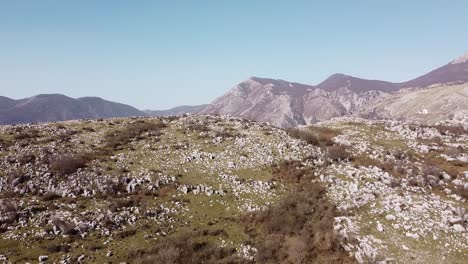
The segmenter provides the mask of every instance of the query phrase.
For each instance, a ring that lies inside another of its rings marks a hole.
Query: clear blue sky
[[[26,97],[40,93],[62,93],[73,97],[94,96],[130,104],[141,109],[162,109],[178,105],[207,103],[250,76],[277,78],[315,85],[333,73],[340,72],[359,77],[397,81],[403,81],[417,76],[444,64],[468,51],[468,0],[437,1],[433,0],[304,1],[244,0],[229,1],[215,0],[211,1],[77,0],[0,0],[0,95],[16,98]]]

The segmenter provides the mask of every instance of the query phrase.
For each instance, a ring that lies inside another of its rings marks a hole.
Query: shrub
[[[297,161],[282,161],[277,165],[273,167],[273,177],[277,180],[283,182],[298,183],[307,178],[309,179],[312,177],[312,173],[311,169],[306,169],[302,168],[301,162]]]
[[[109,147],[115,149],[120,146],[126,145],[133,139],[139,137],[142,133],[151,131],[155,132],[155,135],[159,135],[160,130],[166,126],[161,121],[153,122],[147,122],[140,120],[133,123],[128,124],[125,128],[106,134],[105,138],[106,138],[108,148]]]
[[[58,157],[54,159],[50,162],[52,172],[62,175],[65,175],[70,174],[75,172],[80,168],[84,168],[89,160],[90,159],[90,155],[84,154],[76,154],[72,156],[71,155],[67,156]]]
[[[300,185],[275,206],[265,211],[257,212],[247,217],[247,222],[259,226],[262,232],[257,237],[255,246],[257,249],[256,262],[261,263],[353,263],[354,261],[339,245],[338,239],[335,235],[333,228],[334,217],[337,215],[337,209],[325,198],[325,189],[316,183],[301,183]]]
[[[346,146],[342,145],[337,145],[335,146],[331,146],[326,149],[326,158],[331,161],[340,161],[351,160],[352,157],[348,150]]]
[[[444,135],[448,135],[459,136],[466,135],[468,134],[468,130],[461,126],[456,126],[440,125],[436,125],[431,127],[435,129],[441,134]]]
[[[17,129],[17,130],[13,136],[14,140],[35,139],[35,138],[39,137],[39,131],[35,129]]]
[[[290,128],[292,129],[287,129],[287,131],[288,135],[294,138],[303,140],[309,144],[313,145],[318,146],[320,142],[317,136],[311,132],[306,130],[295,128]]]
[[[58,244],[51,244],[44,246],[44,249],[50,253],[57,253],[62,252],[66,253],[70,252],[71,248],[71,246],[70,245]]]
[[[20,156],[17,158],[18,162],[22,165],[26,165],[25,164],[33,162],[36,158],[34,154],[27,154]]]
[[[144,251],[142,250],[130,252],[130,257],[137,259],[136,263],[156,263],[179,264],[193,264],[204,263],[209,264],[228,263],[232,264],[251,263],[253,262],[237,256],[235,248],[225,247],[220,247],[213,242],[208,242],[200,241],[196,233],[187,232],[174,237],[166,239],[158,243],[152,248],[149,250]]]
[[[41,197],[42,202],[43,201],[50,201],[55,200],[61,198],[61,196],[54,192],[49,192],[45,194]]]
[[[254,245],[257,249],[256,262],[261,263],[354,263],[354,261],[340,245],[333,228],[334,218],[339,213],[334,205],[330,203],[325,195],[325,189],[318,183],[311,181],[314,176],[310,170],[302,168],[298,162],[283,162],[278,167],[274,175],[282,175],[281,178],[292,178],[294,183],[292,191],[276,204],[264,211],[255,212],[247,215],[242,219],[246,226],[246,231],[254,240]]]
[[[288,134],[292,137],[303,140],[309,144],[322,147],[327,146],[331,146],[335,144],[333,140],[334,137],[340,134],[340,132],[336,130],[324,127],[318,127],[312,126],[305,129],[291,128],[286,130]]]

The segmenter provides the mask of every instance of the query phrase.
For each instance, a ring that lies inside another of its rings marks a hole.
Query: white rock
[[[402,245],[402,249],[405,250],[409,250],[409,249],[406,245]]]
[[[386,215],[385,219],[386,217],[387,220],[392,221],[396,220],[396,217],[393,215],[389,214],[390,215]]]
[[[384,231],[384,229],[381,223],[377,223],[377,231],[382,232]]]
[[[42,255],[41,256],[40,255],[38,259],[39,261],[40,262],[44,262],[48,260],[48,256]]]
[[[457,232],[464,232],[465,230],[465,229],[462,225],[458,224],[455,224],[453,227],[453,229]]]

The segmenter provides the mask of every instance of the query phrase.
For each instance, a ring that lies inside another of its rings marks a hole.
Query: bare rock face
[[[245,118],[263,122],[267,122],[278,127],[291,127],[301,125],[307,125],[335,117],[342,116],[367,102],[381,98],[385,93],[366,89],[360,90],[352,86],[352,81],[349,82],[345,81],[343,87],[339,87],[335,89],[323,84],[322,88],[280,80],[268,79],[253,77],[236,86],[223,96],[217,99],[210,105],[201,112],[201,113],[239,116]]]
[[[432,124],[443,121],[451,121],[455,123],[467,124],[468,102],[468,83],[461,85],[444,85],[428,89],[412,91],[404,91],[397,93],[391,95],[379,102],[365,107],[359,115],[363,117],[385,119],[394,119],[410,121],[411,122]]]
[[[404,119],[422,122],[433,123],[450,119],[464,120],[464,116],[460,112],[466,111],[467,100],[466,88],[457,85],[468,83],[468,55],[464,55],[446,65],[415,79],[402,83],[394,83],[376,80],[366,80],[342,74],[334,74],[318,85],[314,86],[280,80],[253,77],[237,85],[224,95],[218,98],[199,113],[208,114],[231,115],[262,122],[266,122],[278,127],[291,127],[301,125],[307,125],[337,117],[355,115],[372,118]]]

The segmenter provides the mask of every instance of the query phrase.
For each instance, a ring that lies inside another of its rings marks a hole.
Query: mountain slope
[[[0,124],[12,124],[38,122],[58,121],[87,118],[104,118],[117,117],[144,116],[144,113],[128,105],[107,101],[100,98],[91,97],[87,97],[75,99],[59,94],[42,94],[32,97],[18,100],[14,100],[4,97],[0,101]]]
[[[404,83],[402,83],[402,87],[424,87],[436,84],[459,83],[464,83],[468,82],[468,53],[454,60],[448,64],[428,73],[417,78]]]
[[[238,116],[256,121],[267,122],[279,127],[289,127],[310,124],[336,117],[353,114],[361,111],[368,106],[374,105],[390,95],[401,93],[407,94],[407,90],[416,90],[444,84],[459,84],[468,82],[468,54],[462,56],[448,64],[415,79],[401,83],[393,83],[384,81],[363,79],[341,74],[334,74],[318,85],[314,86],[272,79],[253,77],[237,85],[224,95],[215,100],[200,113],[209,114],[220,114]],[[448,116],[439,111],[433,111],[434,115],[427,115],[426,118],[432,118],[436,113],[441,114],[433,120],[439,120]],[[444,104],[443,99],[435,97],[430,100],[442,101],[434,102],[434,106]],[[451,95],[445,94],[445,96],[456,98],[456,93]],[[391,101],[384,101],[377,108],[381,109],[383,104]],[[452,101],[458,104],[463,103],[458,100]],[[450,88],[449,92],[454,92]]]
[[[418,123],[427,123],[431,124],[446,120],[468,124],[468,84],[463,85],[445,85],[423,90],[411,91],[403,91],[389,96],[373,105],[367,106],[359,113],[360,116],[369,118],[405,120]]]

